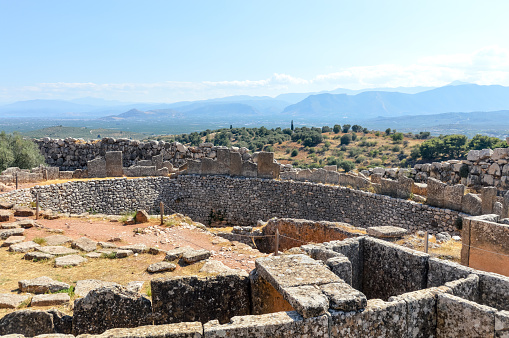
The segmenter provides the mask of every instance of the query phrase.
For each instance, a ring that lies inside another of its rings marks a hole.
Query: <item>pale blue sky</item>
[[[69,99],[86,96],[129,101],[149,101],[168,102],[243,94],[275,96],[280,93],[330,90],[340,87],[353,89],[391,86],[438,86],[457,80],[486,84],[509,84],[509,1],[381,1],[149,1],[100,1],[0,0],[0,102],[41,98]]]

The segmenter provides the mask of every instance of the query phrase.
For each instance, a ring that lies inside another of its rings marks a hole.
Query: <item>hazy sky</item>
[[[50,1],[0,0],[0,102],[32,99],[69,99],[88,96],[115,100],[169,102],[245,94],[274,96],[281,93],[331,90],[339,87],[351,89],[406,86],[440,86],[456,80],[485,84],[509,85],[509,1],[459,1],[443,0],[411,1],[363,0],[347,1],[261,1],[190,1],[130,1],[122,0]]]

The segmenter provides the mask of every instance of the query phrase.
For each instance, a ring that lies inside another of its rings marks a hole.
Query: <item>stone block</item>
[[[150,324],[152,312],[151,302],[137,293],[129,291],[122,287],[118,286],[109,286],[92,290],[83,298],[75,300],[73,315],[73,334],[77,335],[85,333],[94,334],[102,333],[106,330],[114,328],[132,328]]]
[[[156,315],[155,324],[164,324],[189,321],[199,321],[203,323],[215,319],[222,323],[227,323],[233,316],[249,314],[250,308],[249,277],[235,273],[206,278],[193,276],[187,277],[177,277],[153,279],[151,283],[153,306],[153,311]]]
[[[153,166],[152,160],[141,160],[137,161],[137,166],[144,166],[142,167],[149,166]]]
[[[401,300],[397,300],[392,302],[385,302],[378,299],[371,299],[367,301],[367,307],[360,313],[356,312],[330,311],[331,317],[331,337],[343,337],[347,338],[360,337],[366,338],[385,337],[407,337],[407,321],[403,320],[407,315],[407,307],[405,302]]]
[[[481,191],[482,209],[482,214],[491,214],[493,211],[493,203],[494,203],[497,196],[497,188],[495,187],[483,187]]]
[[[383,195],[387,195],[393,197],[397,197],[398,193],[398,188],[399,186],[398,181],[394,181],[389,179],[383,179],[382,177],[381,182],[381,192]]]
[[[479,161],[480,157],[480,151],[478,150],[470,150],[467,155],[467,160],[470,161],[474,162]]]
[[[326,265],[330,268],[332,272],[342,279],[346,284],[352,285],[352,264],[348,258],[342,255],[340,257],[334,257],[330,258],[325,261]]]
[[[216,163],[216,174],[221,175],[229,175],[230,173],[230,150],[228,149],[217,149],[216,154],[217,152]]]
[[[305,318],[315,317],[326,313],[329,308],[329,303],[328,298],[321,290],[318,286],[314,285],[298,285],[300,286],[286,287],[282,289],[283,296],[296,311]]]
[[[31,294],[19,294],[10,293],[6,294],[0,294],[0,309],[13,309],[17,308],[30,299]]]
[[[406,321],[407,333],[404,337],[435,337],[437,324],[436,305],[437,290],[429,289],[425,289],[412,292],[405,293],[399,296],[390,298],[390,301],[404,301],[406,304],[406,317],[401,319]]]
[[[367,234],[374,237],[384,239],[394,239],[401,238],[407,234],[408,234],[408,230],[407,230],[403,228],[392,226],[380,226],[376,227],[368,227],[367,230]]]
[[[120,151],[108,151],[110,152],[106,152],[105,156],[106,166],[106,176],[109,177],[122,177],[123,175],[123,165],[122,152]]]
[[[159,273],[168,271],[172,271],[176,269],[176,265],[172,263],[162,261],[164,262],[160,262],[154,263],[148,266],[147,271],[147,272],[152,273]]]
[[[46,167],[45,170],[47,180],[55,180],[59,179],[60,176],[59,171],[59,167]]]
[[[211,321],[203,325],[205,337],[211,338],[240,337],[275,338],[298,337],[308,337],[325,338],[329,337],[328,330],[328,319],[326,315],[315,317],[305,319],[293,310],[289,312],[280,312],[267,314],[237,317],[233,317],[229,323],[221,325],[216,321]]]
[[[47,334],[63,333],[70,334],[69,320],[71,318],[56,310],[43,311],[29,310],[20,310],[8,314],[0,319],[0,335],[18,334],[28,337],[32,337]]]
[[[78,251],[67,247],[61,246],[40,246],[36,248],[36,249],[41,252],[49,254],[58,256],[75,254],[79,253]]]
[[[295,309],[283,297],[280,292],[275,289],[271,284],[267,282],[264,278],[260,277],[256,269],[253,269],[249,275],[251,291],[251,296],[252,314],[257,315],[269,313],[273,313],[283,311],[292,311]]]
[[[430,258],[428,263],[429,265],[427,287],[437,287],[445,285],[445,283],[461,279],[467,278],[474,270],[463,265],[453,262],[445,260],[434,258]]]
[[[469,193],[465,195],[464,196],[462,202],[462,211],[467,214],[473,215],[474,216],[483,214],[482,213],[482,200],[480,196],[476,194]]]
[[[235,152],[231,152],[230,155],[229,174],[234,177],[238,176],[242,176],[242,158],[240,153]]]
[[[350,238],[340,241],[335,241],[328,243],[332,250],[341,254],[348,258],[352,266],[352,286],[359,291],[362,287],[362,274],[363,266],[362,249],[361,244],[359,239]]]
[[[14,220],[12,211],[6,210],[0,210],[0,222],[10,222]]]
[[[80,280],[76,282],[76,285],[74,291],[76,295],[80,297],[84,297],[92,290],[108,286],[120,286],[120,285],[114,282],[103,281],[99,280],[87,279],[89,280]]]
[[[459,184],[452,186],[445,186],[444,193],[444,207],[450,209],[454,210],[461,211],[462,209],[463,198],[465,194],[465,186],[461,184]]]
[[[36,295],[32,297],[31,304],[32,307],[37,306],[56,306],[64,304],[69,303],[70,299],[69,295],[65,293],[58,293],[56,294],[46,294]]]
[[[201,165],[202,167],[201,161],[197,160],[188,160],[187,163],[187,174],[194,175],[200,175],[201,173]]]
[[[163,155],[162,154],[158,155],[152,156],[151,163],[152,161],[152,166],[155,166],[157,171],[158,170],[162,168],[163,168]]]
[[[482,160],[490,158],[493,154],[494,153],[493,150],[489,149],[481,149],[479,153],[479,159]]]
[[[13,252],[24,253],[31,251],[35,249],[39,249],[40,245],[32,241],[28,241],[26,242],[22,242],[14,244],[13,244],[9,247],[9,251]]]
[[[97,248],[97,242],[90,239],[86,237],[82,237],[72,242],[71,247],[74,249],[83,251],[88,252],[95,251]]]
[[[400,198],[405,199],[409,198],[411,193],[412,193],[412,189],[414,184],[414,181],[410,178],[403,176],[399,176],[398,180],[397,197]]]
[[[491,273],[477,270],[475,272],[479,277],[479,303],[501,310],[509,311],[509,277],[503,276],[495,273]]]
[[[379,184],[381,184],[381,181],[383,177],[383,175],[379,173],[373,173],[370,177],[372,183]]]
[[[10,228],[12,229],[8,229],[0,230],[0,239],[4,240],[12,236],[22,236],[24,233],[25,229],[19,228]]]
[[[437,337],[459,338],[474,337],[493,337],[495,330],[494,326],[496,309],[465,300],[455,296],[447,294],[439,294],[437,302]]]
[[[38,294],[42,294],[50,292],[57,292],[71,287],[67,284],[62,282],[55,281],[48,277],[42,276],[44,277],[40,277],[30,280],[22,280],[18,282],[18,287],[21,292],[26,292]]]
[[[203,327],[201,323],[197,322],[183,322],[185,323],[180,323],[161,325],[154,325],[142,326],[134,328],[121,328],[109,329],[102,334],[97,336],[99,338],[108,338],[112,337],[125,338],[132,338],[136,337],[151,338],[199,338],[203,337]]]
[[[107,177],[106,165],[106,161],[104,158],[100,157],[87,162],[87,165],[88,177],[95,178],[102,178]]]
[[[267,178],[272,179],[279,178],[279,165],[274,162],[274,153],[270,152],[259,152],[257,159],[258,169],[257,178]]]
[[[426,288],[429,255],[421,252],[409,249],[387,242],[377,239],[368,237],[363,240],[363,256],[364,260],[363,273],[363,291],[369,299],[376,298],[386,300],[391,296],[396,296],[401,294]],[[394,266],[398,267],[396,270]]]
[[[445,286],[451,290],[452,294],[458,297],[475,302],[478,302],[479,298],[479,276],[474,274],[470,274],[467,278],[463,278],[445,283]]]
[[[427,204],[438,207],[444,207],[444,197],[445,189],[447,185],[439,180],[433,178],[429,178],[427,182]]]
[[[136,223],[146,223],[149,221],[149,217],[148,213],[144,210],[138,210],[134,218],[135,218]]]
[[[55,267],[60,267],[77,266],[82,264],[88,261],[87,259],[81,256],[77,255],[65,255],[67,256],[57,257],[55,260]]]
[[[242,175],[240,176],[246,177],[250,177],[252,178],[257,177],[258,170],[257,168],[257,164],[250,161],[243,161],[242,164]]]
[[[367,304],[367,300],[365,295],[361,291],[356,290],[346,283],[332,283],[328,284],[320,285],[319,287],[323,294],[328,298],[329,302],[329,308],[336,310],[345,312],[354,311],[358,311],[366,308]]]
[[[214,160],[209,158],[202,158],[201,163],[201,168],[200,170],[202,175],[216,175],[218,172],[218,168],[217,161]]]

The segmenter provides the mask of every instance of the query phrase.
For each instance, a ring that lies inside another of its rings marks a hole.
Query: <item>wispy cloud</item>
[[[0,100],[7,101],[41,98],[46,99],[67,99],[87,96],[118,100],[135,101],[171,102],[185,100],[193,100],[236,95],[266,95],[273,96],[286,92],[301,92],[331,90],[339,87],[354,89],[388,87],[441,86],[456,80],[481,84],[494,84],[509,85],[509,50],[496,46],[488,46],[468,54],[438,55],[424,57],[409,65],[387,64],[344,68],[340,68],[333,72],[319,75],[308,79],[296,77],[288,74],[275,73],[270,78],[253,80],[215,81],[189,82],[167,81],[152,83],[108,83],[104,84],[92,83],[48,83],[12,88],[0,88]]]

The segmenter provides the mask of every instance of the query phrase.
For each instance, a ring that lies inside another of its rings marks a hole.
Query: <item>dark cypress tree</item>
[[[294,128],[293,119],[292,121],[291,119],[291,129],[293,132]]]

